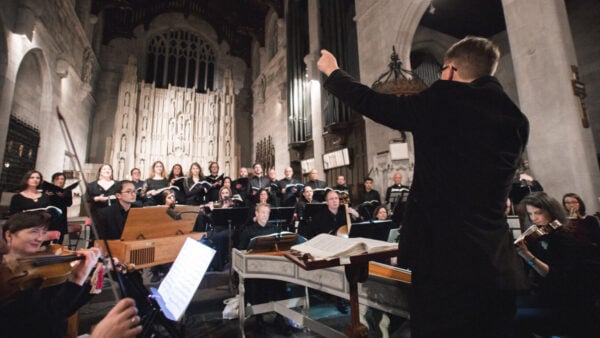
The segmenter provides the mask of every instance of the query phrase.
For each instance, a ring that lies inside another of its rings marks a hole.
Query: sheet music
[[[210,264],[215,253],[214,249],[204,245],[193,239],[187,238],[184,244],[170,270],[158,288],[158,294],[162,301],[161,308],[167,317],[172,320],[179,320],[185,312],[194,295]]]

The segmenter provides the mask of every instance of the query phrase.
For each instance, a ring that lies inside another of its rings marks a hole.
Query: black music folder
[[[388,241],[389,234],[391,229],[396,227],[391,220],[373,220],[357,223],[353,223],[350,229],[348,236],[349,238],[360,237],[367,238],[384,241]]]

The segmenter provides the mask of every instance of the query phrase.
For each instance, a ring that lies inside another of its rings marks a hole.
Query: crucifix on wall
[[[571,82],[573,87],[574,95],[578,97],[579,106],[580,106],[581,123],[584,128],[589,128],[589,122],[586,108],[583,100],[586,96],[586,92],[584,83],[579,80],[578,67],[574,65],[571,65],[572,74],[572,78]]]

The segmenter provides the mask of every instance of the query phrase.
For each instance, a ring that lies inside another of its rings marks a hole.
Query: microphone
[[[181,214],[175,211],[174,208],[168,207],[166,213],[174,220],[181,220]]]
[[[197,214],[200,212],[198,211],[187,211],[179,212],[175,211],[173,207],[168,207],[166,213],[174,220],[180,220],[182,219],[181,215],[186,214]]]

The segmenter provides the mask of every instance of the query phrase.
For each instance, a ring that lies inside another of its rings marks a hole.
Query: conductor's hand
[[[130,298],[124,298],[117,303],[112,309],[96,326],[92,332],[91,338],[101,338],[134,337],[142,332],[142,327],[140,324],[140,319],[134,300]]]
[[[334,71],[338,69],[339,69],[335,56],[328,51],[322,48],[321,52],[321,56],[318,61],[317,64],[318,69],[323,73],[328,76]]]

